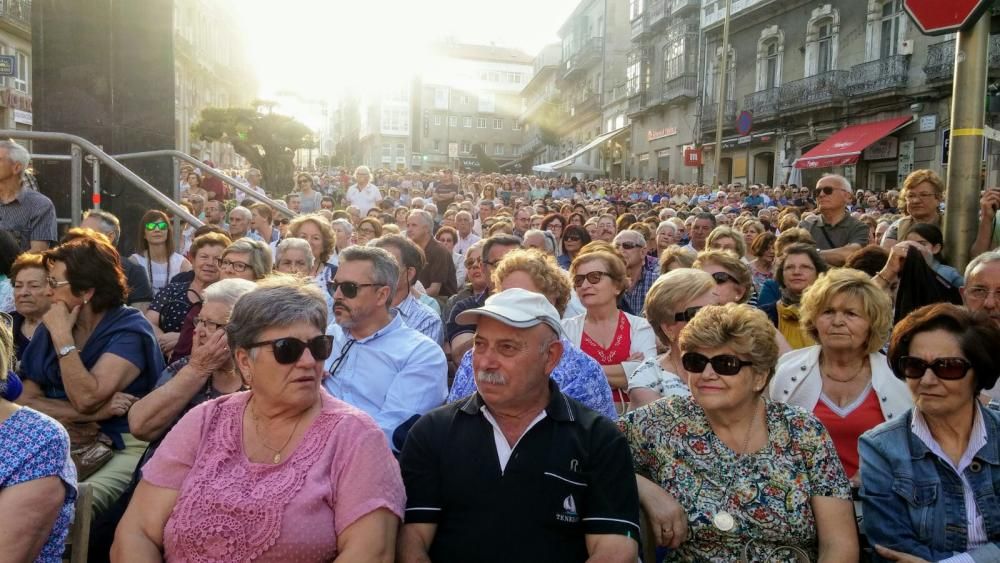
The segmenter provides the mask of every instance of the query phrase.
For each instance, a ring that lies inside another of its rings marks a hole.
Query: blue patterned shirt
[[[66,491],[62,506],[50,533],[36,561],[57,563],[61,561],[65,542],[73,518],[77,488],[77,473],[70,457],[70,446],[68,434],[57,421],[39,412],[23,406],[13,413],[7,420],[0,424],[0,476],[0,491],[16,485],[51,476],[59,477],[62,481]]]
[[[636,316],[642,316],[645,298],[648,291],[660,274],[658,260],[654,257],[647,256],[645,264],[640,274],[640,278],[631,289],[626,290],[623,295],[621,300],[621,304],[625,312]]]
[[[564,350],[560,361],[552,372],[551,377],[565,395],[577,400],[589,408],[613,420],[617,420],[618,416],[612,399],[611,388],[600,365],[592,358],[573,345],[569,340],[561,338]],[[464,398],[476,391],[472,365],[472,349],[465,353],[456,372],[452,386],[447,399],[448,403]]]
[[[420,332],[441,346],[443,342],[443,324],[439,314],[426,305],[418,301],[412,295],[408,295],[396,308],[406,325],[411,328]]]

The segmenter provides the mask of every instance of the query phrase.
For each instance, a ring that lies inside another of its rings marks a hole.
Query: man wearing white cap
[[[509,289],[488,298],[483,307],[462,312],[458,321],[476,325],[472,356],[478,393],[425,414],[412,426],[399,459],[407,493],[407,508],[397,550],[398,560],[407,563],[422,561],[499,563],[514,561],[577,562],[589,559],[621,563],[637,561],[638,497],[627,445],[611,421],[563,394],[549,376],[562,355],[561,326],[557,311],[544,295],[521,289]]]

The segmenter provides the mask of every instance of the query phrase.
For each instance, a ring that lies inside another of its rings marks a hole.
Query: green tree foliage
[[[261,183],[269,193],[281,195],[288,193],[293,187],[294,155],[296,150],[316,147],[312,131],[305,125],[291,117],[271,112],[273,105],[266,102],[256,101],[253,108],[206,108],[201,113],[200,120],[192,126],[192,133],[204,141],[229,143],[237,153],[246,159],[252,167],[260,169],[263,177]]]
[[[494,173],[499,171],[499,166],[493,159],[486,154],[482,145],[478,144],[474,144],[471,149],[471,153],[479,159],[480,167],[480,171],[484,173]]]

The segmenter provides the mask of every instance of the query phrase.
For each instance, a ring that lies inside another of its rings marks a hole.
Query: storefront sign
[[[903,180],[913,171],[913,165],[915,146],[915,141],[911,140],[901,142],[899,146],[898,169],[898,175],[899,183],[902,184]]]
[[[931,114],[931,115],[921,116],[919,120],[919,132],[931,132],[937,129],[937,114]]]
[[[0,76],[15,76],[16,72],[16,55],[0,55]]]
[[[17,110],[15,109],[13,113],[15,123],[19,123],[29,125],[33,125],[33,116],[32,112],[28,111]]]
[[[649,153],[644,153],[639,155],[639,162],[645,162],[649,160]]]
[[[662,138],[671,136],[676,135],[678,131],[676,127],[661,128],[663,129],[649,130],[647,132],[647,141],[651,141]]]
[[[661,149],[656,152],[658,158],[662,158],[669,157],[670,155],[670,149]]]
[[[698,167],[702,165],[702,149],[692,146],[687,146],[683,148],[684,164],[686,166]]]
[[[898,139],[894,137],[885,137],[865,148],[863,152],[863,158],[866,160],[876,160],[896,158],[898,153]]]

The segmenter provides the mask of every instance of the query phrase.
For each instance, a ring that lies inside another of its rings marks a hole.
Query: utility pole
[[[728,55],[729,45],[729,32],[732,4],[732,0],[726,0],[726,8],[722,36],[722,55],[720,59],[719,84],[717,99],[717,105],[716,126],[713,183],[711,189],[716,190],[719,184],[719,176],[721,161],[723,122],[727,88]]]
[[[985,117],[984,99],[987,79],[987,67],[990,26],[989,13],[983,15],[973,27],[959,32],[956,46],[951,115],[951,133],[948,159],[946,211],[944,217],[944,232],[945,254],[951,265],[962,271],[970,260],[970,251],[977,232]]]

